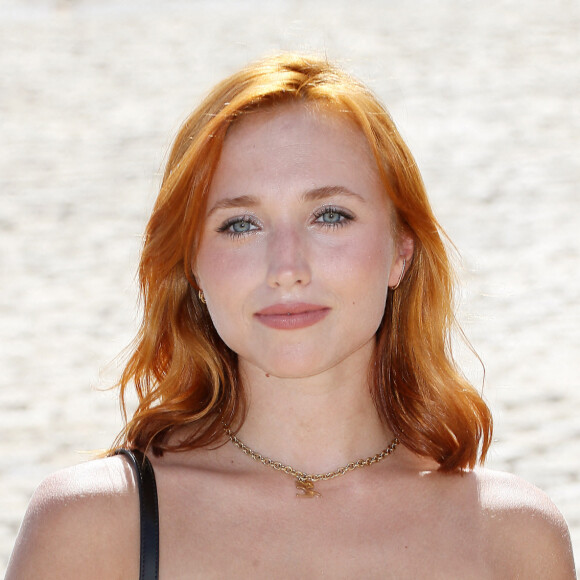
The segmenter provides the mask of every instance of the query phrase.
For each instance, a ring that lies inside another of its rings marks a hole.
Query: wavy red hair
[[[351,117],[364,133],[375,156],[386,194],[394,207],[398,226],[414,238],[414,255],[400,287],[388,295],[384,318],[378,331],[375,360],[370,372],[373,395],[379,414],[405,446],[418,454],[435,459],[443,470],[465,469],[484,459],[491,441],[492,423],[489,408],[455,365],[451,351],[450,336],[455,324],[453,309],[453,275],[441,228],[433,215],[417,165],[386,110],[366,87],[326,60],[285,53],[250,65],[219,84],[185,122],[177,136],[169,158],[158,197],[146,230],[139,269],[140,288],[143,301],[143,320],[130,357],[120,379],[120,398],[124,414],[127,389],[134,384],[138,398],[138,407],[114,444],[153,450],[157,454],[211,445],[221,442],[224,424],[240,427],[245,413],[244,389],[238,377],[236,356],[221,340],[199,298],[191,266],[195,261],[206,198],[228,128],[247,112],[293,100],[319,104]]]

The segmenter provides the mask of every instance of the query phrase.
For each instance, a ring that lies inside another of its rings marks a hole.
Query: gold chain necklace
[[[295,469],[278,461],[273,460],[264,456],[248,447],[233,434],[229,428],[225,427],[225,431],[232,443],[247,455],[264,465],[292,476],[296,479],[297,497],[304,498],[318,497],[322,494],[313,488],[316,482],[329,480],[344,474],[360,467],[369,466],[382,460],[393,453],[399,442],[398,438],[395,437],[385,449],[373,456],[350,463],[331,472],[320,474],[309,474]]]

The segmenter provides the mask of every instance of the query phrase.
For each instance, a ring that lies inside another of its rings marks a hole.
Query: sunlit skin
[[[292,103],[245,116],[229,131],[209,195],[201,245],[193,269],[218,333],[237,355],[249,406],[238,436],[260,452],[309,473],[324,473],[385,448],[393,434],[378,415],[368,384],[368,372],[388,292],[414,257],[411,237],[395,234],[392,209],[385,196],[372,155],[361,131],[343,115]],[[149,453],[156,475],[160,513],[160,578],[237,578],[293,580],[297,578],[445,578],[520,578],[569,580],[575,576],[565,521],[544,493],[512,476],[478,469],[461,474],[440,473],[433,459],[416,455],[402,444],[384,461],[317,484],[321,496],[297,499],[295,478],[253,460],[224,438],[221,445],[156,456]],[[31,502],[6,579],[39,578],[59,580],[135,579],[139,577],[140,530],[138,485],[131,467],[118,455],[62,471],[43,481]]]
[[[326,373],[347,374],[349,366],[371,358],[375,333],[382,319],[389,284],[396,284],[403,261],[394,236],[393,213],[364,135],[351,121],[337,113],[314,111],[305,105],[293,104],[249,115],[230,130],[209,193],[202,242],[194,268],[215,327],[228,346],[238,354],[242,371],[248,375],[258,371],[277,377],[302,378]]]
[[[334,469],[354,459],[373,455],[388,445],[393,436],[378,416],[369,391],[368,372],[375,346],[375,333],[383,317],[387,293],[400,277],[403,259],[411,259],[412,243],[409,238],[395,239],[394,215],[364,133],[346,115],[295,102],[247,115],[232,128],[226,138],[219,163],[210,188],[200,248],[193,268],[216,330],[227,345],[238,354],[239,368],[251,403],[239,436],[266,454],[310,472]]]

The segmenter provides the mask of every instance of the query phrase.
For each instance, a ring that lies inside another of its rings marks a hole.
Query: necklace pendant
[[[296,479],[296,488],[299,492],[295,495],[300,498],[309,498],[320,497],[322,493],[320,493],[314,489],[314,482],[310,480],[304,480]]]

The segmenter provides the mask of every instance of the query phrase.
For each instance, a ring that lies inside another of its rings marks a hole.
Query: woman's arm
[[[90,579],[137,579],[139,574],[139,518],[138,495],[132,471],[123,458],[117,457],[94,461],[55,473],[42,482],[34,494],[21,527],[7,571],[6,580],[51,579],[67,580]]]

